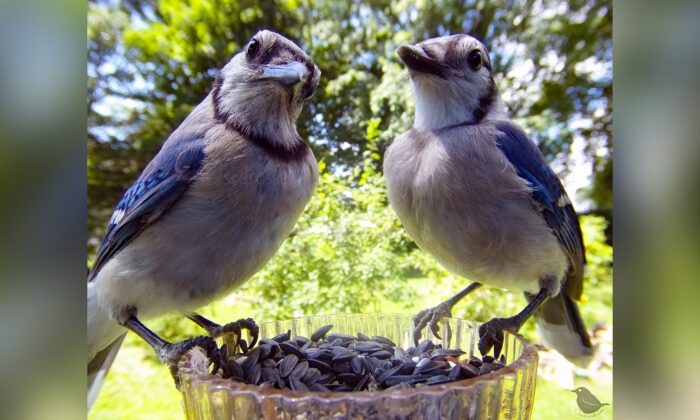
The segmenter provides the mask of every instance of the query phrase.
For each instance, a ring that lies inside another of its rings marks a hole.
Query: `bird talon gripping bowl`
[[[356,315],[318,316],[267,323],[260,326],[260,343],[244,355],[229,349],[228,369],[210,373],[209,359],[196,349],[188,353],[179,364],[187,419],[300,419],[345,418],[380,419],[403,418],[491,418],[528,419],[532,409],[538,358],[535,348],[518,336],[506,334],[502,358],[479,357],[476,347],[478,336],[476,323],[452,318],[445,319],[453,331],[452,342],[423,340],[416,348],[412,342],[412,320],[410,315],[384,314],[360,314]]]

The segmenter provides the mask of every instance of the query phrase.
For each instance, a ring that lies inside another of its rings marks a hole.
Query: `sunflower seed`
[[[409,383],[409,384],[417,380],[414,376],[410,375],[395,375],[397,376],[392,376],[386,379],[385,383],[389,387],[393,386],[399,383]]]
[[[332,329],[333,325],[326,325],[319,328],[315,331],[312,334],[310,338],[312,342],[317,342],[323,339],[330,330]]]
[[[433,349],[435,347],[433,343],[428,339],[426,339],[419,343],[420,344],[416,347],[415,354],[413,355],[419,356],[424,355],[422,354],[426,352]]]
[[[376,341],[363,341],[351,343],[350,347],[355,350],[359,352],[370,353],[382,350],[382,346]]]
[[[416,366],[416,363],[412,361],[407,361],[409,362],[402,363],[397,373],[403,375],[407,374],[411,374],[414,370]]]
[[[348,392],[352,391],[353,387],[343,384],[329,384],[325,386],[332,391],[337,392]]]
[[[382,362],[378,359],[374,357],[369,356],[362,359],[366,369],[371,372],[374,372],[381,368],[382,368]]]
[[[306,373],[308,371],[309,365],[308,361],[301,361],[303,362],[299,362],[289,374],[290,377],[294,377],[298,379],[301,379]]]
[[[430,358],[433,360],[442,360],[442,361],[446,360],[446,357],[458,357],[466,353],[460,350],[450,349],[436,349],[431,352]]]
[[[256,347],[249,352],[245,358],[245,360],[241,363],[241,367],[244,371],[248,371],[254,365],[258,362],[260,354],[260,347]]]
[[[355,340],[355,337],[349,335],[336,333],[332,333],[327,336],[327,340],[332,342],[333,341],[337,339],[340,339],[342,343],[347,343],[351,342]]]
[[[248,349],[245,341],[241,339],[240,352],[235,348],[229,356],[227,346],[222,346],[213,360],[214,368],[220,367],[222,377],[241,382],[258,385],[262,388],[290,389],[299,391],[332,392],[348,392],[392,390],[434,385],[471,378],[492,372],[505,366],[505,355],[496,360],[493,356],[484,356],[482,360],[474,356],[460,360],[465,351],[446,348],[429,340],[423,340],[417,346],[404,349],[385,337],[375,335],[371,337],[357,332],[357,337],[336,333],[328,334],[333,326],[327,325],[318,329],[308,338],[301,336],[291,338],[291,330],[271,338],[260,339],[257,346]]]
[[[479,375],[484,375],[497,370],[503,367],[498,364],[492,363],[484,363],[481,367],[479,373]]]
[[[349,363],[351,368],[352,372],[359,375],[363,374],[364,370],[364,365],[360,356],[355,356],[355,357],[351,359]]]
[[[315,383],[309,386],[309,390],[316,392],[331,392],[330,389],[327,388],[323,385],[319,383]]]
[[[243,370],[239,364],[234,360],[229,360],[228,363],[228,368],[231,373],[231,376],[239,379],[243,379],[245,375],[244,374]]]
[[[302,336],[295,336],[293,340],[298,347],[300,347],[310,341],[309,338]]]
[[[261,380],[267,382],[274,384],[280,376],[279,373],[278,369],[268,368],[267,367],[262,369],[261,374]]]
[[[425,383],[428,385],[433,385],[445,383],[450,381],[449,377],[445,375],[437,375],[439,376],[434,376],[428,379]]]
[[[333,368],[330,365],[318,360],[312,359],[307,359],[309,366],[317,369],[322,372],[333,372]]]
[[[345,363],[334,363],[332,366],[335,372],[338,373],[349,373],[352,371],[348,362],[343,362]]]
[[[332,353],[327,349],[323,349],[312,348],[304,350],[304,354],[306,355],[307,359],[312,359],[320,361],[327,363],[331,362],[332,358]]]
[[[346,362],[353,358],[356,354],[351,351],[339,346],[333,346],[333,354],[332,361],[335,363]]]
[[[290,377],[289,379],[289,383],[292,390],[297,391],[308,391],[308,390],[307,386],[302,383],[298,378],[294,377]]]
[[[385,337],[376,335],[371,337],[372,340],[389,346],[393,348],[397,346],[394,342]]]
[[[260,349],[259,352],[259,361],[261,361],[267,359],[273,355],[273,346],[268,344],[263,344],[253,348],[256,349]]]
[[[380,350],[372,353],[370,355],[378,359],[389,359],[392,357],[392,353],[388,353],[390,352],[384,350]]]
[[[262,370],[259,364],[254,364],[246,373],[245,378],[246,382],[250,384],[256,385],[260,382]]]
[[[270,339],[278,343],[283,343],[281,342],[289,341],[291,336],[291,330],[288,331],[288,332],[280,334]]]
[[[308,368],[308,369],[305,374],[301,379],[301,381],[307,385],[310,385],[317,382],[319,379],[321,375],[321,373],[318,369],[314,368]]]
[[[370,375],[364,375],[358,382],[353,389],[353,392],[357,392],[362,390],[366,385],[370,377]]]
[[[457,364],[452,367],[449,372],[448,376],[450,381],[456,381],[460,379],[462,375],[462,370],[461,366]]]
[[[305,353],[298,349],[291,341],[287,341],[279,344],[280,348],[285,354],[290,355],[288,354],[293,354],[299,358],[305,359],[306,357]]]
[[[414,370],[414,374],[418,374],[423,372],[427,372],[435,369],[441,367],[438,363],[427,358],[424,358],[419,361],[416,365],[416,366]]]
[[[335,379],[336,374],[331,372],[327,372],[329,373],[322,373],[320,377],[318,378],[317,382],[325,385],[333,382]]]
[[[276,367],[277,363],[276,362],[273,358],[270,358],[266,359],[261,362],[260,363],[263,368],[272,368]]]
[[[401,368],[402,367],[398,366],[384,371],[376,378],[376,382],[381,385],[382,384],[390,377],[396,375]]]
[[[362,379],[362,376],[354,374],[355,373],[342,373],[337,376],[337,380],[342,383],[349,385],[354,386]]]
[[[461,366],[462,374],[465,378],[471,378],[479,376],[479,368],[475,367],[470,364],[466,364],[468,365],[463,365]]]
[[[288,354],[285,358],[281,360],[279,367],[280,375],[281,377],[286,378],[291,372],[298,363],[298,357],[294,354]]]
[[[406,353],[401,347],[397,346],[394,349],[394,359],[396,359],[403,362],[407,362],[411,360]]]

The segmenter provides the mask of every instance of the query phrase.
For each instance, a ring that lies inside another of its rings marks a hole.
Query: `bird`
[[[494,318],[479,327],[478,350],[485,355],[492,347],[497,357],[502,347],[505,331],[516,333],[527,319],[534,315],[536,327],[545,343],[578,365],[587,365],[592,357],[593,349],[576,302],[582,294],[585,253],[578,217],[562,184],[530,137],[510,119],[495,82],[488,50],[480,40],[467,34],[454,34],[399,46],[396,52],[407,68],[415,100],[415,114],[412,129],[396,137],[385,153],[383,167],[390,204],[412,239],[450,272],[474,281],[463,290],[443,303],[420,312],[414,318],[413,338],[417,344],[426,323],[438,339],[440,319],[451,316],[453,304],[483,285],[524,293],[528,303],[522,311],[508,318]]]
[[[296,122],[305,102],[316,91],[321,73],[310,57],[292,41],[273,31],[261,30],[220,69],[209,93],[168,137],[161,148],[117,204],[109,222],[108,229],[88,276],[87,290],[88,408],[95,401],[105,376],[127,331],[131,330],[151,345],[162,362],[170,366],[177,384],[177,363],[184,352],[195,345],[214,352],[216,346],[212,338],[226,330],[246,328],[258,334],[252,319],[244,319],[223,327],[193,311],[230,292],[251,277],[274,255],[291,231],[318,183],[318,166],[311,148],[298,134]],[[182,313],[207,330],[209,336],[195,337],[179,343],[169,343],[147,328],[141,320],[168,313]]]
[[[586,414],[590,414],[594,413],[598,411],[604,406],[609,405],[609,403],[601,403],[587,388],[583,387],[579,387],[574,390],[570,391],[577,393],[577,404],[581,411]]]

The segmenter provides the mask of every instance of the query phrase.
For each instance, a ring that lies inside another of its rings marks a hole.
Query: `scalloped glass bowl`
[[[180,363],[185,412],[188,419],[194,420],[217,419],[326,419],[330,418],[375,419],[530,419],[535,389],[538,358],[536,349],[519,336],[506,333],[503,349],[506,359],[506,367],[479,377],[438,385],[402,390],[367,392],[335,392],[325,393],[270,389],[234,382],[209,373],[205,361],[191,351]],[[403,314],[356,314],[350,315],[315,316],[260,324],[260,337],[272,337],[291,329],[293,335],[309,336],[322,325],[333,324],[332,332],[354,335],[360,332],[369,336],[380,335],[388,338],[405,348],[411,347],[412,316]],[[478,323],[447,317],[452,333],[451,343],[445,341],[447,331],[443,323],[442,340],[431,339],[447,348],[463,349],[469,355],[480,356],[476,348]]]

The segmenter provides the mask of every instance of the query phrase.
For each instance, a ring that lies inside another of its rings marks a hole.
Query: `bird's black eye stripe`
[[[482,54],[479,50],[473,50],[469,55],[467,59],[467,62],[470,67],[473,71],[478,71],[481,67],[483,63]]]
[[[248,44],[246,48],[246,57],[249,59],[253,58],[258,52],[260,48],[260,42],[256,39],[252,39]]]

